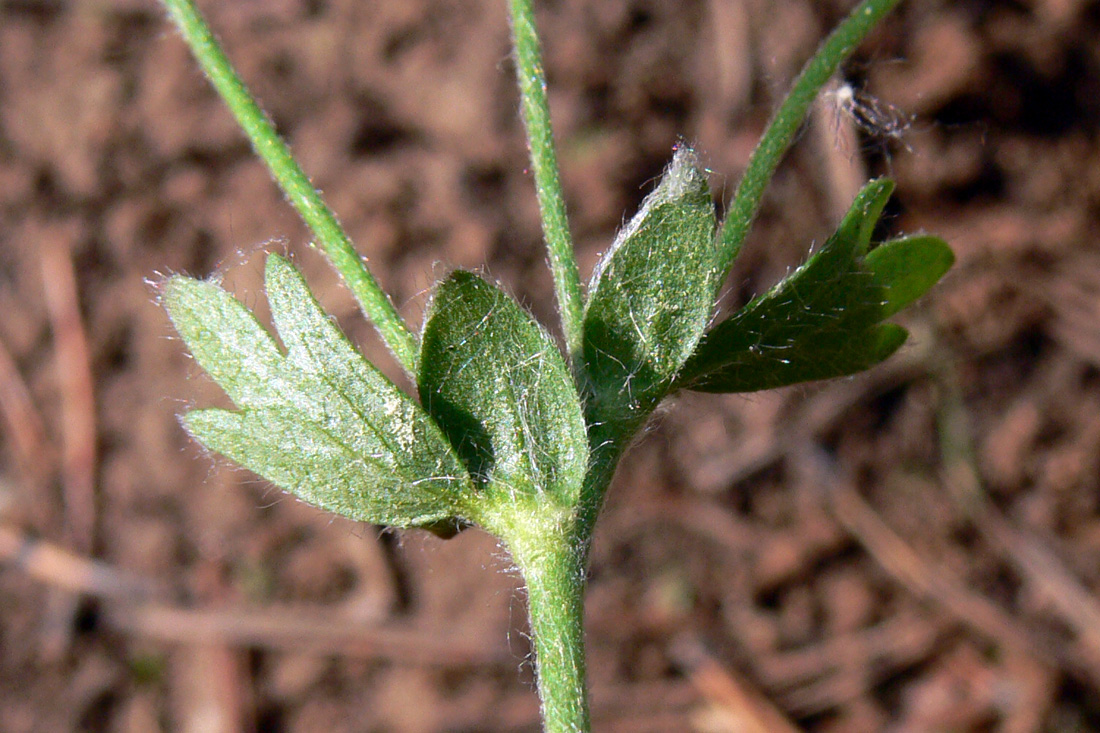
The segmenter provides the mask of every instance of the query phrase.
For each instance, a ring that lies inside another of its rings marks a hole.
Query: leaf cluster
[[[680,146],[659,184],[619,234],[594,271],[584,308],[582,347],[571,364],[547,331],[498,286],[469,271],[455,271],[436,286],[419,342],[416,377],[418,400],[400,390],[358,352],[324,312],[293,265],[278,254],[267,257],[265,286],[280,344],[241,303],[215,283],[177,275],[167,280],[162,299],[179,333],[202,368],[225,390],[237,409],[199,409],[185,415],[184,425],[202,444],[261,475],[305,501],[358,520],[399,527],[426,527],[445,534],[473,522],[499,532],[516,524],[500,518],[518,511],[570,523],[588,475],[611,475],[598,447],[626,444],[662,399],[679,389],[713,392],[746,392],[854,373],[884,360],[906,340],[905,329],[883,321],[927,291],[952,264],[952,253],[941,239],[925,235],[902,237],[871,247],[872,236],[893,186],[887,179],[873,180],[861,191],[834,234],[800,268],[734,314],[711,327],[716,295],[724,276],[717,263],[715,209],[705,176],[690,148]]]
[[[585,296],[569,237],[532,0],[509,0],[516,70],[546,248],[560,310],[564,355],[553,337],[501,288],[474,273],[456,270],[436,285],[421,334],[409,328],[231,65],[192,0],[162,0],[199,62],[366,315],[414,384],[415,396],[404,393],[363,357],[322,310],[299,272],[285,258],[272,254],[266,264],[266,288],[276,335],[217,283],[176,276],[164,283],[163,304],[194,357],[234,402],[234,409],[199,409],[184,415],[183,424],[201,443],[274,482],[303,500],[358,520],[397,527],[423,527],[446,536],[475,523],[502,539],[525,578],[544,724],[547,731],[588,731],[582,610],[588,547],[604,494],[632,437],[664,398],[676,391],[743,392],[850,374],[882,361],[900,346],[908,334],[887,319],[928,290],[951,265],[953,256],[943,241],[931,236],[904,237],[872,246],[871,240],[893,184],[877,179],[863,189],[833,235],[801,266],[780,283],[725,319],[715,318],[716,301],[775,169],[823,86],[847,56],[898,0],[862,0],[827,38],[799,74],[751,156],[720,227],[706,177],[689,147],[679,147],[659,184],[615,239],[595,270]]]

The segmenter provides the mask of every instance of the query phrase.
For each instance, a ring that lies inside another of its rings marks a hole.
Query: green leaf
[[[886,298],[881,316],[886,318],[901,310],[927,292],[954,264],[954,254],[941,238],[929,235],[914,235],[884,242],[871,251],[864,259],[863,266],[872,272],[876,282],[884,287]]]
[[[871,242],[874,229],[877,225],[887,202],[894,189],[895,185],[891,179],[879,178],[867,182],[854,199],[852,205],[839,225],[837,234],[844,239],[853,241],[855,254],[859,256],[865,254]]]
[[[600,419],[627,419],[645,416],[669,390],[675,376],[702,336],[713,308],[717,272],[715,260],[715,212],[707,182],[690,147],[681,146],[657,188],[646,197],[640,210],[618,235],[594,273],[584,319],[584,359],[589,388],[595,393]]]
[[[426,412],[362,357],[322,310],[299,273],[283,258],[272,254],[267,260],[266,287],[275,325],[287,350],[285,357],[272,337],[243,305],[216,284],[178,276],[167,282],[163,299],[175,326],[199,363],[231,397],[239,411],[212,409],[191,411],[184,418],[184,426],[202,443],[310,503],[360,521],[403,527],[437,525],[463,517],[473,490],[468,474],[444,435]]]
[[[163,292],[162,300],[176,328],[198,363],[238,406],[262,407],[277,403],[280,382],[283,377],[282,356],[276,343],[250,312],[215,283],[177,276],[168,279]]]
[[[522,497],[549,496],[560,506],[572,507],[587,469],[588,443],[579,399],[567,365],[550,336],[504,292],[470,272],[456,271],[437,286],[422,337],[419,382],[421,402],[446,432],[471,473],[494,496]]]
[[[768,292],[708,332],[678,378],[680,386],[705,392],[746,392],[857,373],[885,359],[904,343],[906,332],[900,326],[880,323],[927,291],[949,268],[954,258],[944,241],[926,236],[903,238],[886,243],[867,254],[872,234],[894,184],[880,178],[865,185],[833,236],[809,260]]]
[[[894,353],[906,340],[908,333],[905,329],[894,324],[881,324],[868,328],[854,331],[834,330],[821,332],[811,350],[804,350],[811,358],[788,358],[782,353],[770,354],[758,352],[737,362],[736,366],[714,372],[702,386],[690,387],[699,391],[720,393],[745,392],[776,388],[798,383],[832,378],[854,374],[876,365]]]

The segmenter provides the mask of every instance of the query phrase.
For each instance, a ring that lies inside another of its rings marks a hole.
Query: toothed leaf
[[[284,355],[266,330],[243,305],[216,284],[175,276],[165,286],[164,301],[175,326],[199,363],[232,398],[239,410],[195,410],[184,417],[184,425],[202,444],[260,475],[307,502],[357,520],[401,527],[437,525],[462,517],[473,491],[469,476],[444,435],[428,414],[361,356],[319,306],[299,273],[283,258],[272,254],[267,260],[266,287],[275,325],[288,352]]]
[[[907,337],[904,328],[880,322],[927,291],[948,269],[954,258],[944,242],[934,237],[909,237],[889,242],[867,253],[872,234],[894,184],[880,178],[865,185],[833,236],[809,260],[769,291],[708,332],[678,378],[680,386],[705,392],[745,392],[852,374],[876,364],[894,352]]]
[[[549,335],[504,292],[470,272],[456,271],[438,285],[430,307],[422,339],[419,380],[421,402],[446,432],[471,474],[495,495],[530,496],[543,492],[564,506],[572,506],[587,468],[587,439],[579,399],[567,365]]]
[[[704,331],[713,306],[716,272],[714,235],[716,226],[715,213],[705,175],[698,167],[693,151],[681,146],[657,188],[645,199],[640,210],[618,235],[594,273],[584,319],[584,363],[589,386],[596,395],[598,419],[626,420],[646,415],[668,391],[677,372],[695,348]]]

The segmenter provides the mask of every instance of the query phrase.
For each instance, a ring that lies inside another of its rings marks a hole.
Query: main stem
[[[586,684],[584,633],[583,628],[585,576],[582,548],[570,532],[554,532],[550,536],[542,535],[505,539],[514,560],[522,572],[527,589],[529,621],[536,657],[537,679],[544,729],[548,733],[587,733],[590,729]]]
[[[325,203],[238,75],[192,0],[162,0],[202,68],[245,132],[255,151],[266,163],[279,186],[313,233],[322,248],[353,294],[365,316],[373,323],[387,345],[408,374],[415,375],[418,350],[417,340],[354,248],[335,216]]]

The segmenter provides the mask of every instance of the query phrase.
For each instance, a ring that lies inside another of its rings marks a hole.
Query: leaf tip
[[[208,294],[211,287],[218,287],[215,284],[175,273],[160,282],[158,301],[165,310],[176,329],[186,342],[189,331],[188,327],[194,319],[193,314]]]
[[[930,235],[911,235],[883,243],[871,251],[864,259],[864,265],[884,291],[886,297],[880,315],[881,319],[890,317],[928,292],[949,270],[955,262],[955,254],[943,239]]]
[[[899,325],[891,323],[884,323],[875,328],[875,340],[870,349],[877,361],[883,361],[897,351],[906,341],[909,335],[908,330]]]
[[[709,187],[706,174],[700,166],[698,156],[694,149],[685,143],[680,143],[675,147],[673,158],[652,197],[662,200],[675,200],[703,195],[709,198]]]
[[[858,194],[849,211],[838,228],[838,233],[851,238],[860,253],[865,252],[870,244],[874,230],[895,187],[894,181],[884,176],[867,182]]]
[[[265,277],[269,278],[274,274],[281,274],[295,269],[293,265],[288,258],[280,254],[272,252],[268,254],[265,264]]]
[[[178,416],[178,422],[185,432],[208,453],[216,452],[217,448],[213,446],[212,438],[219,420],[223,421],[228,416],[233,416],[232,412],[215,408],[190,409]]]

